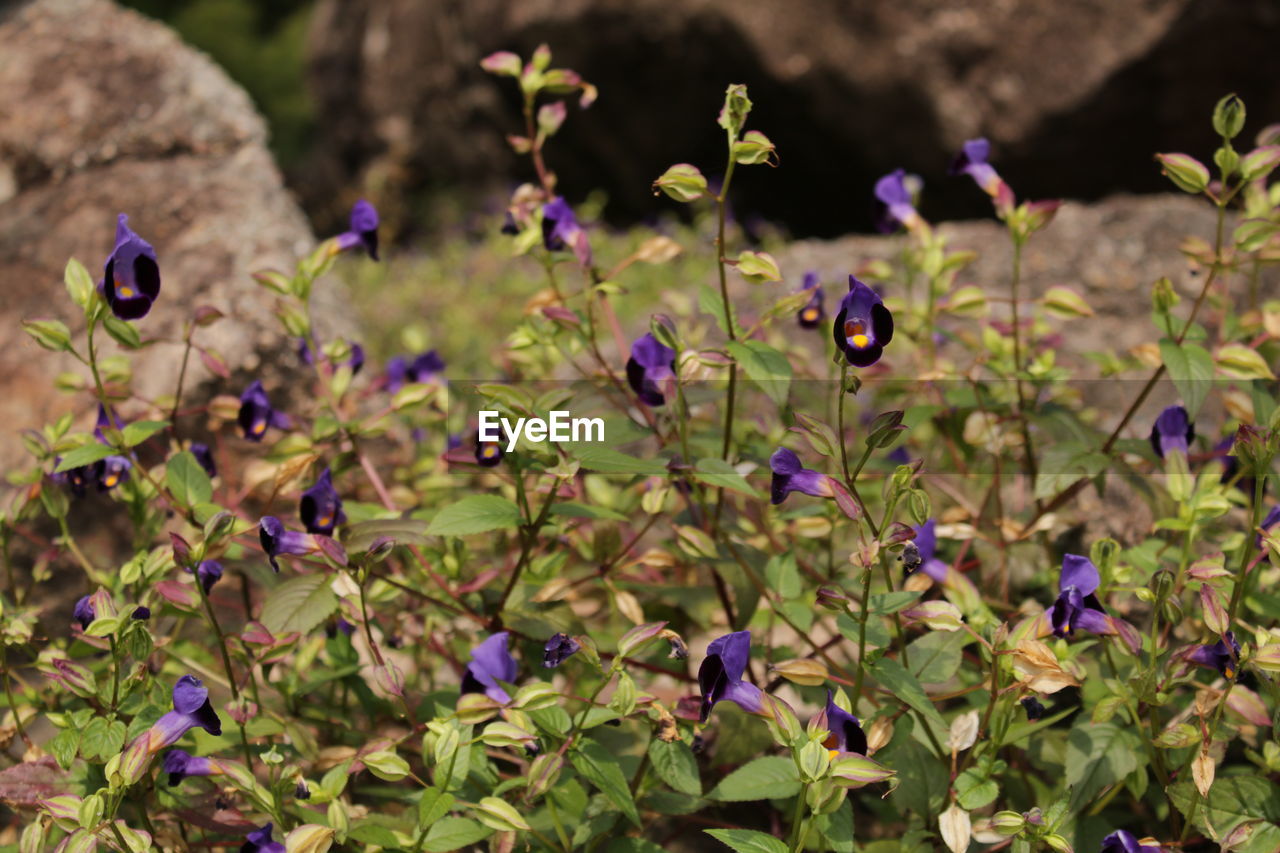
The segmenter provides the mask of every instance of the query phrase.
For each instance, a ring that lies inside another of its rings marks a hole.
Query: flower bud
[[[1189,155],[1178,153],[1167,154],[1157,154],[1156,158],[1162,166],[1162,171],[1177,187],[1185,192],[1196,194],[1203,193],[1210,183],[1210,173],[1204,165]]]
[[[1243,101],[1233,93],[1222,98],[1215,107],[1212,119],[1214,129],[1219,135],[1228,140],[1237,136],[1243,128],[1246,118],[1246,110]]]
[[[707,193],[707,181],[698,168],[692,164],[682,163],[669,167],[653,184],[655,191],[660,190],[676,201],[687,203],[697,200]]]
[[[829,677],[827,666],[820,661],[809,659],[794,659],[776,663],[770,667],[773,672],[791,682],[804,686],[816,687],[824,685]]]
[[[849,597],[836,587],[830,586],[823,586],[818,589],[816,595],[816,603],[825,609],[835,612],[841,612],[846,611],[850,603]]]
[[[995,830],[1003,835],[1010,836],[1018,834],[1024,829],[1026,821],[1022,815],[1014,811],[1004,810],[996,813],[991,819],[992,826]]]
[[[1049,834],[1041,838],[1043,843],[1058,853],[1074,853],[1072,845],[1062,836],[1057,834]]]

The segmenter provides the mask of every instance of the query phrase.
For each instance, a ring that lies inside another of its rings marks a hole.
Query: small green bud
[[[1246,112],[1244,102],[1234,93],[1223,97],[1215,106],[1212,119],[1214,130],[1225,139],[1229,140],[1237,136],[1243,128],[1246,118]]]
[[[707,183],[705,178],[697,167],[687,163],[671,165],[653,184],[655,191],[660,190],[677,201],[687,203],[694,201],[707,193]]]
[[[752,103],[747,95],[747,87],[743,84],[732,84],[727,87],[724,104],[718,118],[718,124],[729,133],[731,140],[737,140],[745,124],[748,115],[752,107]]]
[[[1210,173],[1204,165],[1189,155],[1178,153],[1156,154],[1156,159],[1161,163],[1162,171],[1179,189],[1192,194],[1199,194],[1204,192],[1210,181]]]

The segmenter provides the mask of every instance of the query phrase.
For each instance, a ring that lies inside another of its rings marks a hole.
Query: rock
[[[84,371],[76,362],[44,351],[18,330],[21,318],[59,318],[81,334],[84,327],[61,282],[67,258],[78,257],[97,280],[113,244],[116,213],[127,212],[132,228],[155,247],[162,272],[162,292],[149,315],[137,323],[144,337],[165,340],[134,355],[135,389],[148,398],[173,393],[180,362],[182,325],[198,305],[216,306],[227,318],[199,332],[197,340],[222,354],[232,371],[254,372],[286,348],[271,310],[275,299],[250,279],[250,271],[270,266],[286,269],[315,243],[304,216],[285,189],[265,145],[266,129],[247,97],[210,59],[186,46],[166,27],[103,0],[39,0],[9,6],[0,20],[0,208],[0,274],[7,283],[1,316],[9,341],[0,351],[0,368],[7,380],[0,415],[6,427],[0,446],[0,466],[8,467],[24,457],[16,432],[43,424],[63,411],[91,412],[91,401],[52,392],[53,379],[60,370]],[[316,315],[346,330],[333,284],[318,287]],[[206,399],[212,391],[197,387],[212,375],[193,357],[186,385],[194,399]],[[223,382],[217,390],[238,393],[239,388]],[[103,351],[117,351],[108,338]]]
[[[1245,97],[1251,118],[1246,136],[1280,117],[1280,91],[1269,84],[1280,72],[1280,7],[1270,0],[1086,0],[1065,5],[1022,0],[882,0],[852,4],[838,0],[521,0],[321,0],[313,24],[310,74],[320,113],[317,171],[308,170],[310,208],[336,216],[323,202],[339,187],[369,181],[393,196],[448,185],[483,188],[528,170],[506,151],[503,135],[520,130],[515,86],[480,72],[476,62],[493,49],[529,52],[541,41],[552,46],[556,64],[574,68],[600,87],[601,99],[585,113],[574,110],[548,156],[571,200],[599,186],[608,191],[611,217],[642,218],[670,204],[653,201],[650,182],[673,162],[696,162],[713,175],[724,161],[723,137],[714,120],[728,82],[747,83],[756,107],[749,125],[767,133],[778,145],[782,167],[740,171],[735,197],[740,213],[781,222],[800,235],[829,236],[869,228],[871,186],[877,176],[902,165],[936,186],[927,213],[936,220],[984,215],[984,202],[958,181],[938,185],[960,141],[983,133],[992,139],[1001,171],[1023,196],[1092,199],[1120,191],[1159,191],[1169,188],[1150,158],[1155,151],[1187,149],[1207,159],[1215,142],[1208,118],[1216,99],[1233,90]]]

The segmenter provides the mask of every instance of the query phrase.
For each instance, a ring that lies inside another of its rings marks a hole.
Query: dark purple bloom
[[[86,493],[87,484],[92,480],[96,480],[93,465],[86,465],[59,472],[52,473],[50,477],[53,482],[67,486],[75,497],[83,497]],[[55,457],[55,468],[61,461],[61,457]]]
[[[201,443],[192,443],[189,449],[192,454],[211,479],[217,476],[217,470],[214,458],[210,448],[207,444]]]
[[[287,429],[292,426],[292,421],[288,416],[273,409],[261,382],[255,379],[240,396],[241,405],[238,415],[238,422],[246,439],[256,442],[261,441],[268,427],[275,427],[279,429]]]
[[[850,365],[857,367],[865,367],[876,363],[882,356],[884,347],[892,340],[894,329],[893,317],[877,293],[851,275],[849,279],[849,291],[842,300],[833,327],[833,335],[838,348],[843,352]]]
[[[913,194],[907,185],[907,176],[904,170],[898,169],[878,180],[874,187],[875,203],[875,222],[877,229],[883,233],[890,233],[900,226],[910,229],[917,227],[922,221],[914,206]]]
[[[299,779],[296,784],[294,793],[295,799],[302,800],[309,800],[311,796],[310,790],[305,780]]]
[[[346,522],[346,517],[342,507],[342,501],[333,486],[330,469],[326,468],[311,488],[302,493],[299,508],[299,515],[308,533],[332,535],[335,525]]]
[[[749,631],[739,631],[722,636],[708,645],[707,654],[699,668],[698,679],[702,696],[699,719],[705,723],[714,705],[723,700],[732,701],[748,712],[758,712],[762,704],[762,694],[759,688],[742,678],[749,660],[751,635]]]
[[[1168,452],[1177,451],[1186,454],[1190,443],[1195,437],[1195,429],[1184,406],[1169,406],[1158,416],[1152,427],[1150,438],[1153,449],[1162,460]]]
[[[80,623],[82,630],[88,628],[95,618],[95,610],[90,596],[86,595],[79,599],[76,604],[73,611],[73,620]]]
[[[139,621],[149,620],[152,614],[150,608],[145,606],[140,605],[135,608],[131,614],[131,619]]]
[[[829,498],[834,496],[834,491],[829,477],[817,471],[803,468],[797,455],[788,448],[778,448],[770,458],[770,466],[772,471],[771,494],[771,502],[775,505],[781,504],[790,492],[797,491],[813,496]]]
[[[921,561],[920,570],[937,583],[941,583],[945,581],[949,565],[936,557],[936,523],[935,519],[930,519],[916,529],[916,536],[914,540]]]
[[[500,464],[505,454],[499,442],[485,442],[477,439],[475,454],[476,462],[480,465],[486,467],[494,467]]]
[[[93,473],[100,491],[108,491],[128,479],[132,464],[130,460],[123,456],[113,455],[94,463]]]
[[[1034,696],[1028,696],[1020,700],[1029,721],[1035,721],[1040,719],[1044,716],[1046,709],[1040,701]]]
[[[430,350],[416,356],[411,360],[404,356],[396,356],[388,361],[386,369],[386,385],[388,390],[393,393],[397,391],[407,383],[424,383],[432,380],[445,369],[445,363],[436,350]]]
[[[278,556],[286,554],[300,555],[309,553],[312,549],[312,541],[306,533],[287,530],[282,522],[277,517],[267,516],[260,520],[259,531],[261,545],[274,571],[279,572]]]
[[[1126,830],[1117,830],[1104,838],[1099,853],[1150,853],[1157,849],[1147,845],[1140,844],[1137,838]]]
[[[467,666],[462,680],[461,693],[483,693],[496,702],[509,703],[511,698],[498,682],[514,683],[518,667],[517,662],[508,650],[509,634],[504,631],[493,634],[473,650],[471,660]]]
[[[967,174],[987,193],[994,198],[998,196],[1003,182],[994,168],[988,162],[990,151],[990,142],[984,138],[977,138],[965,142],[950,168],[949,173],[953,175]]]
[[[336,251],[340,252],[363,248],[374,261],[378,261],[378,237],[377,230],[380,223],[378,212],[372,204],[364,200],[360,200],[355,203],[350,214],[349,230],[335,237]]]
[[[209,701],[208,692],[200,680],[190,675],[184,675],[175,684],[172,694],[174,709],[161,717],[150,729],[148,751],[153,754],[175,743],[192,728],[199,727],[216,736],[221,735],[221,721]]]
[[[216,760],[205,757],[194,756],[181,749],[172,749],[165,754],[161,770],[168,775],[168,786],[176,786],[186,778],[199,776],[204,777],[222,774],[222,769]]]
[[[547,668],[553,668],[557,667],[571,656],[579,651],[581,647],[576,640],[564,633],[556,633],[545,643],[543,665]]]
[[[844,710],[834,702],[832,692],[828,690],[825,712],[826,716],[826,727],[830,734],[823,744],[832,754],[833,759],[840,753],[850,752],[865,755],[868,748],[867,740],[857,717]]]
[[[1227,679],[1233,679],[1237,673],[1239,656],[1241,652],[1240,644],[1236,639],[1233,631],[1227,631],[1219,641],[1212,645],[1201,645],[1196,647],[1187,655],[1187,659],[1199,665],[1215,669]]]
[[[273,824],[269,822],[260,828],[248,834],[246,841],[240,848],[239,853],[286,853],[286,847],[283,843],[272,841]]]
[[[198,581],[207,595],[215,584],[223,577],[223,568],[221,564],[214,560],[203,560],[196,568],[195,573]]]
[[[674,363],[675,351],[659,342],[650,332],[635,340],[631,348],[631,355],[626,365],[628,383],[642,402],[650,406],[661,406],[666,401],[661,389],[662,383],[675,378]]]
[[[128,217],[122,213],[118,217],[115,245],[105,264],[103,278],[98,287],[115,316],[124,320],[136,320],[146,315],[159,294],[161,282],[155,251],[149,244],[127,227]]]
[[[797,315],[799,324],[802,328],[816,328],[821,324],[825,316],[824,303],[824,293],[817,272],[813,271],[807,271],[803,279],[802,290],[811,292],[810,299]]]
[[[1078,628],[1097,634],[1111,633],[1109,618],[1095,594],[1100,584],[1100,576],[1097,568],[1088,558],[1078,555],[1066,554],[1063,560],[1060,581],[1060,594],[1048,612],[1053,634],[1061,638],[1072,636]]]
[[[578,223],[572,209],[563,197],[557,197],[542,207],[542,230],[544,246],[549,252],[571,250],[582,266],[589,266],[592,260],[591,249],[586,233]]]

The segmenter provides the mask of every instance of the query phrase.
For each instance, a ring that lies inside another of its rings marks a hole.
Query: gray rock
[[[0,320],[8,331],[0,354],[6,392],[0,400],[0,466],[9,466],[24,455],[16,431],[45,423],[61,411],[91,412],[92,401],[52,392],[53,377],[61,370],[84,370],[73,361],[45,352],[18,330],[21,318],[60,318],[82,333],[83,325],[61,282],[67,258],[78,257],[96,279],[112,247],[117,212],[128,213],[131,227],[155,247],[161,268],[162,291],[150,314],[138,323],[143,336],[165,341],[134,355],[136,390],[148,397],[173,393],[180,360],[182,325],[198,305],[216,306],[227,318],[198,333],[198,340],[219,352],[234,372],[255,372],[285,350],[272,309],[275,298],[250,279],[250,272],[266,267],[287,269],[316,243],[305,218],[286,190],[266,147],[266,128],[247,97],[209,58],[186,46],[167,28],[105,0],[39,0],[9,6],[0,15],[0,222],[0,273],[6,285]],[[317,315],[330,329],[349,330],[334,284],[317,287]],[[212,375],[194,358],[186,384],[194,399],[206,399],[214,387],[199,388]],[[240,388],[219,381],[216,391],[237,394]],[[104,352],[115,352],[115,343],[105,338]]]
[[[387,183],[387,195],[424,192],[442,184],[482,187],[527,171],[505,149],[504,134],[521,131],[513,81],[486,76],[476,64],[489,51],[512,48],[527,56],[540,41],[552,46],[556,64],[571,66],[600,87],[600,101],[583,113],[574,110],[548,156],[571,200],[599,186],[608,191],[611,216],[647,217],[659,208],[648,191],[651,181],[673,162],[695,162],[714,175],[724,161],[724,141],[715,120],[727,83],[747,83],[756,106],[750,123],[777,143],[782,166],[740,172],[734,195],[739,213],[783,223],[797,233],[828,237],[870,226],[870,189],[876,177],[900,165],[932,181],[941,177],[961,141],[983,133],[993,140],[1000,168],[1015,187],[1031,197],[1097,198],[1117,192],[1168,189],[1150,157],[1154,151],[1188,149],[1206,158],[1215,141],[1208,120],[1216,99],[1233,90],[1245,97],[1251,118],[1247,134],[1280,117],[1280,91],[1270,84],[1280,72],[1280,7],[1271,0],[1087,0],[1058,4],[1032,0],[751,0],[467,0],[321,0],[314,20],[310,74],[320,111],[318,171],[308,173],[310,208],[322,214],[332,189],[365,180]],[[937,220],[983,215],[983,202],[957,180],[934,195],[928,215]]]

